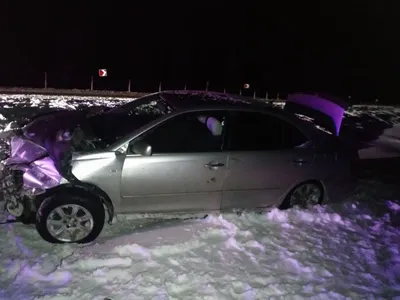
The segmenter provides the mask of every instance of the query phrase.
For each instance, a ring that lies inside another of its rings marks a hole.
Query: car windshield
[[[101,148],[106,147],[114,143],[119,139],[165,114],[172,112],[172,107],[158,94],[153,94],[148,96],[142,97],[112,109],[100,115],[91,118],[82,128],[86,139],[90,139],[96,146]]]
[[[138,98],[125,104],[116,107],[104,113],[107,114],[140,115],[145,114],[156,115],[165,114],[169,113],[173,108],[158,94],[153,94]]]

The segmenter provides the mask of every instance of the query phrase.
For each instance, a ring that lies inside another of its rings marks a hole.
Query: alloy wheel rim
[[[291,194],[290,199],[290,206],[292,207],[297,206],[303,208],[307,208],[311,206],[319,204],[322,193],[320,188],[315,184],[309,183],[310,184],[306,184],[302,185],[295,189],[295,191]]]
[[[46,223],[47,229],[51,235],[53,237],[60,241],[65,242],[75,242],[83,239],[87,237],[92,231],[94,224],[93,216],[87,209],[79,205],[73,204],[67,204],[65,205],[59,206],[51,211],[47,219]]]

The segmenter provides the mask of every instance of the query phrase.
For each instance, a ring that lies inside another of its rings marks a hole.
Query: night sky
[[[44,72],[48,73],[48,87],[69,88],[89,88],[91,75],[95,77],[95,88],[104,89],[126,90],[128,79],[132,80],[132,91],[157,91],[159,81],[163,81],[163,88],[180,88],[203,89],[208,79],[210,89],[237,92],[244,83],[249,83],[261,94],[266,92],[321,91],[368,100],[378,97],[384,101],[399,102],[397,95],[400,72],[399,56],[400,52],[400,2],[395,0],[333,1],[242,1],[238,2],[170,1],[83,1],[77,6],[68,1],[29,1],[3,0],[0,5],[0,86],[20,86],[43,87]],[[97,73],[98,68],[108,68],[108,78],[98,78]]]

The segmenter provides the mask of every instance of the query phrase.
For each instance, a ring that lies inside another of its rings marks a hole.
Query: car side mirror
[[[130,146],[130,149],[132,153],[137,154],[144,156],[151,156],[152,154],[152,149],[151,145],[146,142],[142,140],[141,140],[133,142]]]

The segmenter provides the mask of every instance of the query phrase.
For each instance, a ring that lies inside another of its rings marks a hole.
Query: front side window
[[[223,139],[224,120],[225,118],[224,113],[219,111],[205,111],[203,112],[185,113],[167,120],[139,137],[137,139],[142,139],[151,145],[153,154],[174,153],[216,152],[221,151]]]
[[[233,118],[232,122],[229,122],[229,141],[228,146],[229,150],[238,151],[271,151],[283,149],[290,149],[305,143],[307,140],[306,136],[295,126],[283,119],[267,114],[252,112],[237,112]]]

